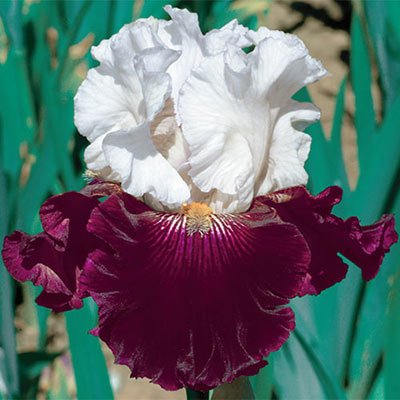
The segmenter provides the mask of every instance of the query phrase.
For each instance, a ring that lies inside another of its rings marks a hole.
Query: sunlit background
[[[87,141],[78,135],[73,123],[73,96],[90,67],[96,66],[90,55],[90,47],[119,30],[122,25],[138,18],[150,16],[167,18],[162,7],[168,3],[198,12],[203,32],[220,27],[234,18],[251,29],[261,25],[298,34],[309,48],[312,55],[321,60],[331,75],[295,96],[304,100],[310,97],[322,110],[322,120],[308,129],[313,138],[313,146],[307,168],[310,175],[309,187],[314,194],[331,184],[340,184],[345,190],[344,201],[336,211],[341,216],[360,215],[363,223],[371,223],[383,213],[400,211],[400,1],[381,0],[355,1],[321,0],[296,1],[282,0],[206,0],[178,1],[138,0],[134,1],[0,0],[0,239],[16,228],[33,234],[41,230],[38,214],[39,206],[48,196],[69,190],[79,190],[83,185],[83,151]],[[271,399],[400,399],[400,246],[396,244],[386,259],[377,278],[368,284],[361,281],[359,270],[352,268],[346,281],[315,298],[300,299],[294,302],[297,318],[297,328],[283,348],[271,357],[271,363],[257,376],[238,386],[214,391],[213,399],[239,398]],[[34,299],[41,290],[29,284],[16,284],[0,264],[0,398],[47,399],[185,399],[185,391],[169,393],[145,381],[129,380],[128,368],[113,365],[113,357],[97,339],[86,332],[96,325],[96,306],[88,301],[81,310],[56,315],[34,303]]]

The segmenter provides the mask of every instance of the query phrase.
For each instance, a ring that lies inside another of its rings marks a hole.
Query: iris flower
[[[146,377],[170,391],[183,387],[199,390],[208,390],[242,375],[251,375],[267,364],[266,357],[281,347],[295,327],[295,318],[289,303],[293,297],[316,294],[344,279],[348,268],[343,256],[359,267],[365,280],[371,280],[377,273],[385,254],[397,239],[393,216],[385,215],[373,225],[362,227],[356,217],[344,220],[332,214],[332,208],[342,200],[340,187],[330,187],[314,197],[305,188],[308,177],[304,167],[310,148],[311,138],[302,129],[320,118],[319,110],[312,104],[296,102],[291,98],[299,89],[324,77],[327,73],[320,62],[311,57],[303,42],[295,36],[262,28],[252,32],[235,21],[202,35],[196,14],[167,6],[170,20],[141,19],[123,27],[119,32],[92,49],[92,55],[100,63],[88,73],[75,98],[75,122],[79,131],[90,143],[85,152],[85,161],[93,179],[80,193],[70,192],[49,198],[41,208],[42,233],[32,236],[17,231],[6,238],[2,256],[9,271],[18,281],[30,280],[44,289],[37,302],[58,311],[80,307],[84,296],[91,296],[98,305],[99,323],[93,331],[111,348],[117,363],[129,366],[133,377]]]

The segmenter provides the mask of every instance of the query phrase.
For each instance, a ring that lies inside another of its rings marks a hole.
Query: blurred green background
[[[82,155],[86,142],[77,133],[73,123],[73,96],[89,68],[95,65],[89,54],[90,46],[118,31],[122,25],[140,17],[154,16],[166,18],[162,5],[172,4],[198,12],[203,31],[222,26],[234,17],[251,29],[263,24],[299,34],[311,49],[311,53],[331,70],[332,76],[310,89],[312,98],[322,110],[322,122],[309,128],[314,143],[307,166],[310,176],[310,188],[314,194],[331,184],[340,184],[345,190],[344,201],[335,211],[342,216],[359,215],[364,223],[371,223],[383,213],[400,212],[400,1],[379,0],[357,1],[313,0],[303,1],[277,0],[163,1],[138,0],[134,1],[2,0],[0,4],[0,239],[16,228],[33,234],[41,229],[38,214],[39,206],[48,196],[68,190],[78,190],[84,185]],[[400,399],[400,246],[396,244],[386,258],[378,278],[367,284],[361,281],[359,271],[353,267],[346,280],[317,297],[297,300],[294,304],[298,326],[286,345],[270,359],[271,363],[260,374],[241,386],[242,394],[229,394],[230,388],[214,392],[214,398],[301,399]],[[110,366],[112,359],[97,340],[86,332],[96,324],[96,306],[88,301],[83,309],[56,316],[35,304],[34,299],[41,290],[29,284],[16,285],[0,264],[0,398],[98,399],[125,398],[138,399],[185,398],[184,392],[166,393],[152,385],[133,381],[126,383],[127,371]],[[307,100],[310,93],[303,89],[296,97]]]

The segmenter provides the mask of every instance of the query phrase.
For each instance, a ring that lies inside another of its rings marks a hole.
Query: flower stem
[[[209,391],[201,392],[203,391],[198,391],[187,388],[186,387],[186,392],[187,400],[209,400]]]

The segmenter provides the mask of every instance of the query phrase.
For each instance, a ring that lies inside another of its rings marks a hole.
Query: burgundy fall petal
[[[118,363],[127,365],[132,370],[132,377],[146,377],[168,390],[187,387],[199,390],[207,390],[241,375],[255,374],[266,362],[262,358],[281,347],[295,326],[293,311],[284,305],[301,290],[310,260],[309,250],[302,236],[293,225],[282,222],[273,209],[259,203],[247,213],[236,215],[212,215],[209,232],[188,234],[186,214],[156,213],[130,195],[111,196],[94,210],[88,224],[88,229],[109,244],[113,250],[106,252],[97,250],[90,255],[82,274],[82,281],[99,307],[99,326],[95,331],[110,347]]]
[[[342,195],[342,189],[336,186],[329,187],[316,196],[312,196],[304,187],[298,186],[273,193],[256,200],[275,208],[282,220],[296,225],[305,238],[311,250],[311,261],[309,274],[305,281],[302,294],[317,294],[343,279],[347,272],[348,267],[338,255],[340,253],[360,268],[364,279],[369,280],[375,277],[378,272],[384,256],[389,250],[392,244],[396,242],[398,238],[395,228],[395,223],[393,215],[385,215],[373,225],[361,226],[357,217],[353,217],[344,220],[331,213],[333,206],[341,201]]]
[[[40,210],[40,216],[44,232],[32,236],[22,232],[16,231],[5,238],[2,254],[6,268],[15,279],[22,282],[30,280],[36,285],[42,286],[43,290],[37,299],[38,304],[51,308],[57,312],[82,307],[83,290],[79,283],[82,268],[88,253],[95,249],[104,247],[97,238],[86,230],[86,224],[93,209],[98,203],[100,189],[94,198],[77,192],[69,192],[52,197],[43,204]]]

